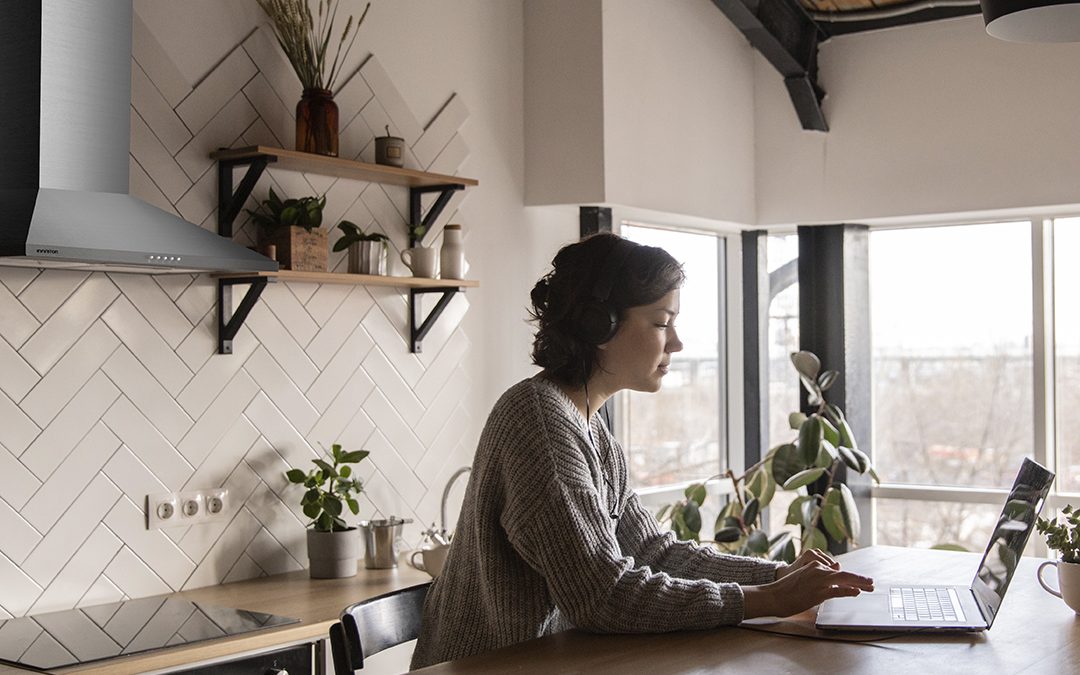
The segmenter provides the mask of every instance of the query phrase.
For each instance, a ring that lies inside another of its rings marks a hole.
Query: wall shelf
[[[406,187],[409,191],[409,217],[410,233],[418,225],[423,225],[426,232],[444,209],[454,192],[478,184],[478,180],[355,161],[265,146],[251,146],[237,149],[220,149],[210,155],[218,164],[218,234],[232,238],[233,224],[264,170],[272,163],[278,168]],[[472,280],[450,280],[281,270],[276,272],[218,274],[218,304],[219,354],[232,354],[232,341],[269,281],[283,281],[404,287],[409,289],[410,352],[420,352],[423,339],[455,294],[469,287],[479,287],[479,282]],[[427,317],[420,319],[418,295],[440,292],[441,296]],[[232,311],[231,288],[236,285],[250,285],[236,310]],[[437,192],[436,199],[425,214],[422,209],[422,195]],[[233,169],[247,166],[245,174],[234,190]],[[420,241],[410,235],[410,246]]]

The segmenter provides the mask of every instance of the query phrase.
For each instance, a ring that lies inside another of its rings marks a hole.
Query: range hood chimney
[[[131,0],[0,0],[0,215],[0,265],[154,272],[238,271],[275,271],[278,263],[129,195],[132,14]]]

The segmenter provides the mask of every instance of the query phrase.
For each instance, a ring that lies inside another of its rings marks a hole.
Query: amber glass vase
[[[296,150],[330,156],[338,156],[338,107],[334,101],[332,91],[325,89],[304,89],[296,110]]]

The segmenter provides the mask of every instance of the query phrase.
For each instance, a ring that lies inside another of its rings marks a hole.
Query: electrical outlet
[[[216,489],[194,490],[172,493],[160,493],[148,495],[146,507],[147,521],[147,529],[187,526],[224,519],[228,509],[228,488],[217,488]]]

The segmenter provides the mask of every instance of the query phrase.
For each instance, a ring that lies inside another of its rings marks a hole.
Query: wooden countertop
[[[406,565],[386,570],[359,570],[357,576],[345,579],[310,579],[307,570],[180,592],[161,597],[176,598],[220,606],[264,612],[301,619],[299,623],[260,630],[245,634],[162,649],[49,671],[59,673],[124,675],[184,666],[188,664],[327,637],[329,628],[338,618],[342,609],[349,604],[395,590],[429,581],[429,576]],[[0,675],[26,675],[30,671],[0,664]]]

